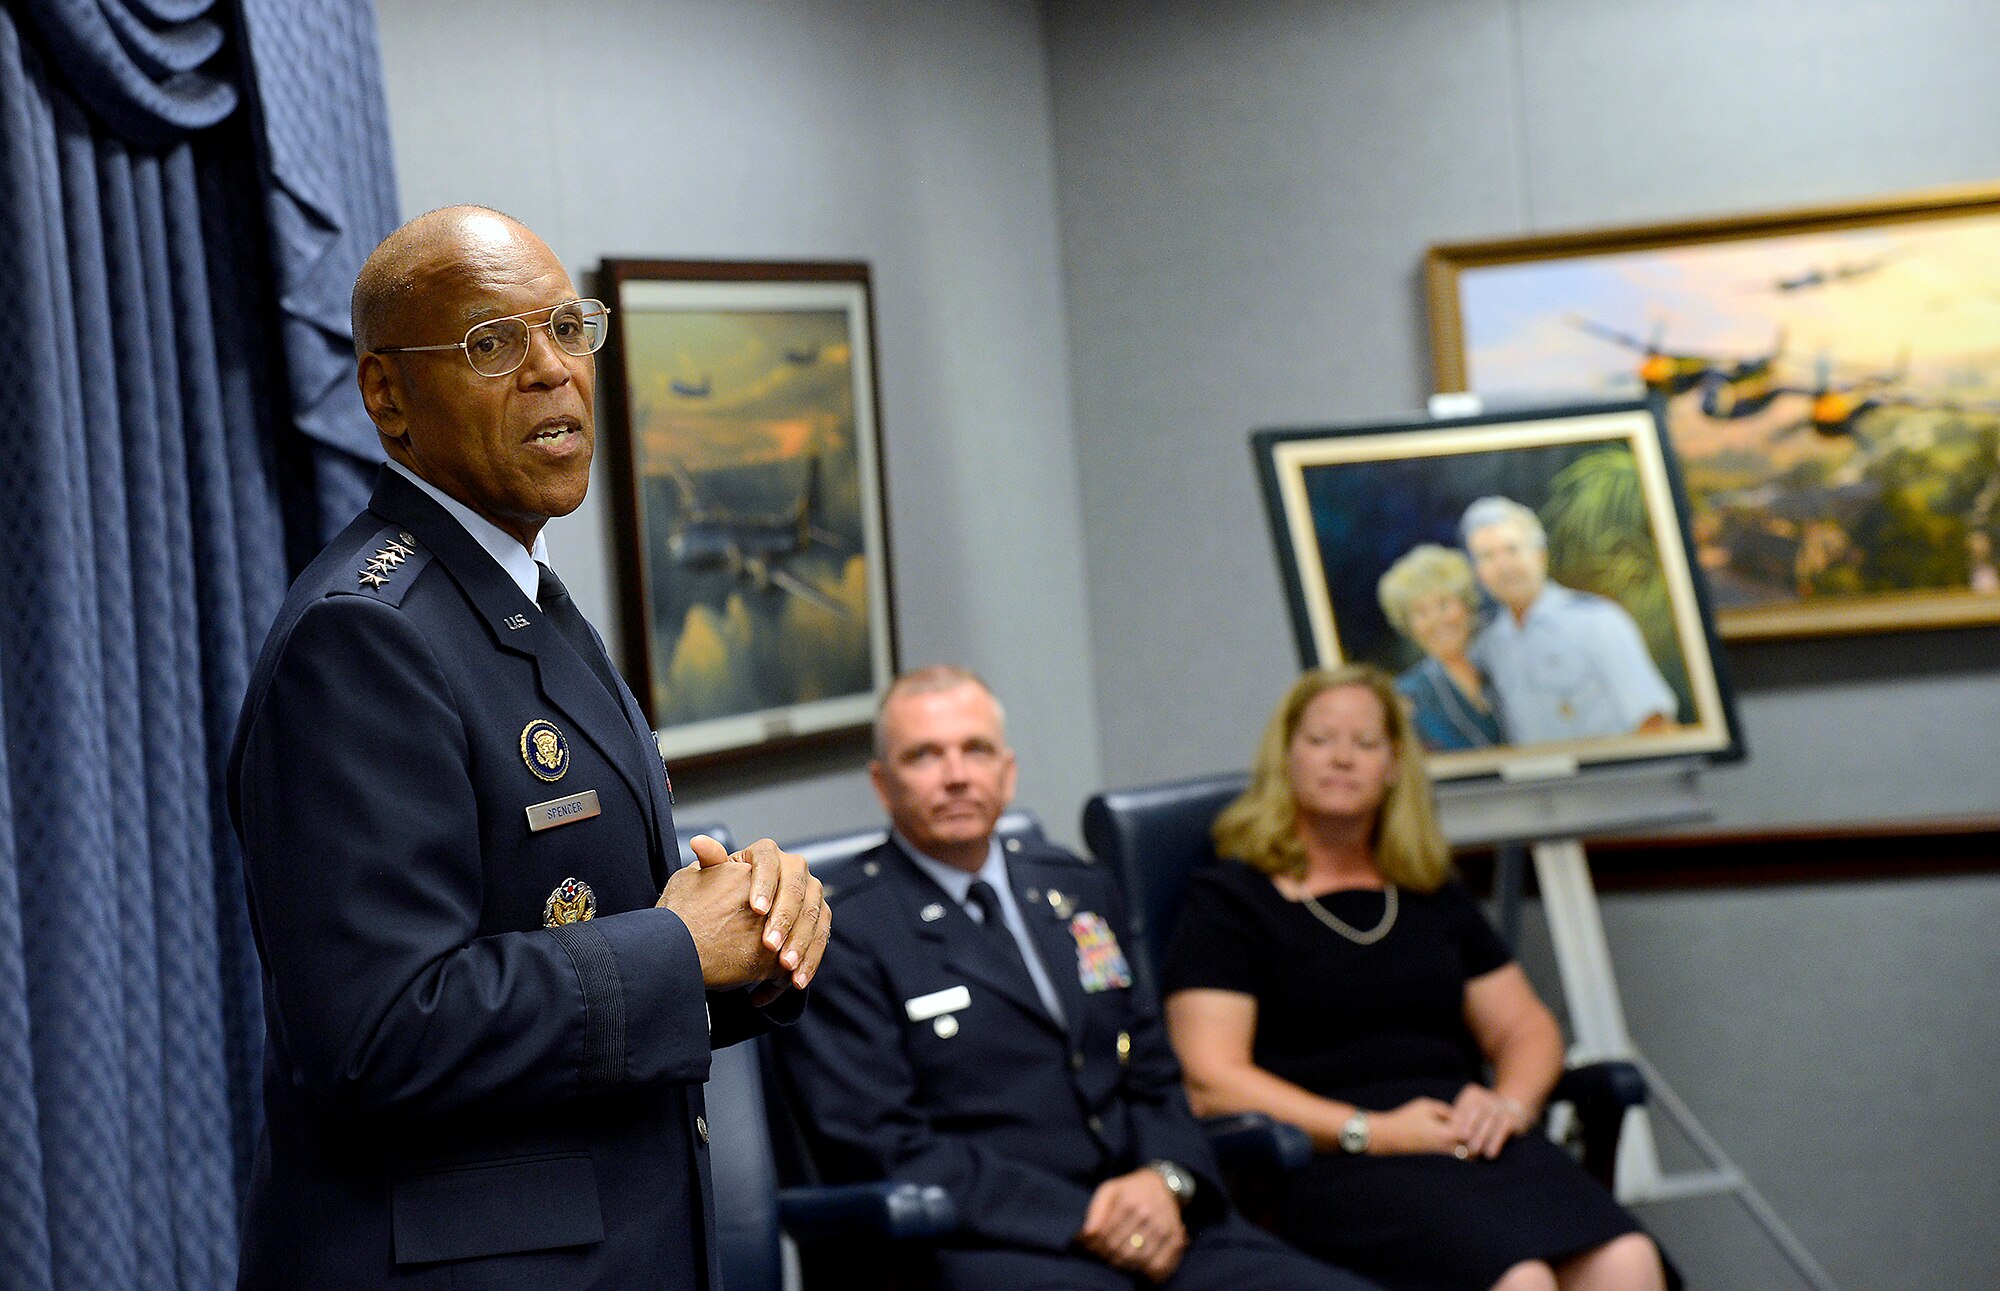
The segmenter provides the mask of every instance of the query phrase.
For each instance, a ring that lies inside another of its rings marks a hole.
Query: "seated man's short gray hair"
[[[1502,496],[1485,496],[1474,501],[1463,514],[1460,525],[1460,540],[1469,547],[1471,534],[1495,523],[1514,522],[1520,525],[1534,548],[1545,549],[1547,542],[1545,530],[1536,512],[1523,504]]]
[[[993,704],[1004,734],[1006,715],[1004,706],[981,676],[969,668],[951,664],[939,664],[907,671],[897,676],[883,694],[877,706],[873,727],[873,749],[875,758],[883,758],[887,752],[885,713],[892,700],[904,695],[940,692],[955,689],[963,685],[973,685],[985,692]]]

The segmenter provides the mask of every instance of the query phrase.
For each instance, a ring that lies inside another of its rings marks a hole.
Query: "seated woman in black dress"
[[[1219,817],[1214,830],[1222,861],[1195,876],[1165,967],[1166,1017],[1197,1113],[1257,1110],[1306,1128],[1318,1152],[1287,1184],[1277,1215],[1279,1233],[1304,1249],[1401,1291],[1660,1291],[1666,1280],[1657,1248],[1613,1198],[1535,1129],[1542,1103],[1562,1070],[1562,1042],[1556,1023],[1451,870],[1416,737],[1389,675],[1369,666],[1352,666],[1303,676],[1275,712],[1260,744],[1249,789]]]

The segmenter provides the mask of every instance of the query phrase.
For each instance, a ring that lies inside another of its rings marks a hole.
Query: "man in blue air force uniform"
[[[559,261],[528,229],[489,210],[455,207],[412,220],[374,251],[354,289],[359,386],[390,458],[370,505],[294,584],[253,675],[232,754],[228,799],[242,842],[266,1002],[265,1125],[248,1200],[241,1277],[244,1288],[490,1287],[704,1288],[719,1285],[701,1085],[711,1050],[797,1016],[828,936],[818,881],[766,840],[732,858],[709,839],[694,840],[700,864],[679,870],[667,782],[642,713],[542,557],[541,525],[581,503],[593,448],[593,352],[603,339],[603,306],[579,299]]]
[[[899,678],[882,702],[871,778],[893,822],[892,840],[857,861],[835,894],[840,918],[808,1017],[777,1040],[788,1078],[805,1102],[825,1166],[845,1179],[892,1177],[942,1186],[955,1200],[962,1232],[937,1252],[931,1272],[944,1288],[1130,1288],[1147,1280],[1178,1288],[1361,1288],[1367,1285],[1291,1250],[1229,1212],[1210,1150],[1189,1110],[1153,998],[1135,982],[1125,951],[1122,906],[1107,873],[1050,845],[999,846],[992,829],[1011,797],[1017,774],[998,703],[971,672],[938,667]]]

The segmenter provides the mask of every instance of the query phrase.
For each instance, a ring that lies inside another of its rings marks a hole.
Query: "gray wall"
[[[1326,3],[1071,0],[1044,6],[1105,777],[1124,784],[1239,765],[1296,662],[1245,439],[1252,427],[1370,419],[1419,406],[1430,385],[1418,265],[1433,242],[1833,201],[2000,174],[2000,28],[1987,5],[1926,0],[1891,5],[1783,0],[1354,0]],[[1991,996],[2000,878],[1615,897],[1604,912],[1634,1035],[1845,1286],[1922,1288],[2000,1284],[1992,1233],[2000,1187],[1984,1160],[2000,1137],[1987,1091],[2000,1046]],[[1989,630],[1730,649],[1752,761],[1709,777],[1721,822],[1738,825],[1992,813],[2000,726],[2000,635]],[[1724,1203],[1686,1203],[1649,1214],[1707,1287],[1784,1286],[1753,1231]],[[1546,990],[1558,994],[1545,954],[1532,944],[1525,959]]]
[[[406,214],[461,200],[488,203],[517,215],[547,239],[581,284],[602,257],[864,259],[873,265],[896,615],[906,664],[960,660],[982,670],[1007,700],[1016,744],[1027,750],[1019,796],[1070,836],[1083,798],[1100,779],[1057,251],[1047,96],[1036,15],[1027,3],[719,3],[612,0],[564,7],[559,21],[538,0],[491,0],[469,21],[464,6],[439,0],[385,0],[378,6],[397,171]],[[863,748],[675,776],[678,816],[786,838],[869,822],[881,814],[865,781]],[[552,553],[584,611],[609,634],[617,622],[609,496],[600,458],[599,479],[582,511],[549,527]],[[553,117],[554,86],[578,82],[587,111],[575,122]]]
[[[1429,380],[1416,266],[1431,242],[1840,199],[2000,173],[2000,29],[1983,3],[1787,0],[1369,0],[1104,3],[886,0],[597,0],[552,20],[535,0],[495,0],[475,23],[441,0],[379,4],[399,177],[408,213],[459,199],[499,204],[538,228],[580,277],[605,255],[869,259],[875,271],[898,616],[906,660],[966,659],[1007,694],[1024,763],[1022,798],[1066,835],[1091,788],[1237,765],[1294,661],[1244,436],[1254,426],[1368,418],[1419,405]],[[1990,1007],[2000,880],[1983,877],[1608,898],[1604,913],[1633,1030],[1656,1063],[1849,1290],[2000,1284],[1990,1217],[2000,1211],[2000,1118],[1985,1095],[2000,1049],[2000,1016]],[[1723,820],[1743,824],[1991,812],[2000,634],[1982,631],[1733,649],[1753,761],[1711,779]],[[677,778],[682,815],[793,837],[873,817],[858,752]],[[1704,1287],[1786,1286],[1743,1219],[1723,1203],[1686,1203],[1648,1215]],[[614,623],[608,501],[603,491],[550,535],[571,586],[599,624]],[[558,127],[541,86],[581,73],[597,110],[586,126]],[[1523,958],[1545,989],[1559,995],[1532,920]]]

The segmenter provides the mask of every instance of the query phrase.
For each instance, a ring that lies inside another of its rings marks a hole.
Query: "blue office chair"
[[[1157,986],[1157,956],[1165,954],[1192,875],[1202,866],[1216,861],[1209,832],[1217,814],[1247,788],[1248,774],[1230,773],[1100,793],[1087,802],[1082,819],[1085,839],[1092,854],[1122,877],[1134,928],[1141,971]],[[1579,1065],[1563,1073],[1550,1100],[1570,1104],[1574,1112],[1577,1144],[1585,1169],[1610,1188],[1625,1110],[1645,1104],[1647,1086],[1638,1068],[1629,1062],[1611,1061]]]
[[[956,1209],[941,1188],[889,1183],[781,1188],[767,1116],[766,1057],[761,1039],[715,1052],[705,1093],[721,1262],[730,1291],[781,1291],[785,1284],[781,1231],[804,1243],[833,1234],[874,1233],[892,1237],[934,1236],[956,1227]],[[733,836],[724,825],[695,825],[680,829],[682,863],[694,861],[685,839],[705,833],[733,850]]]

